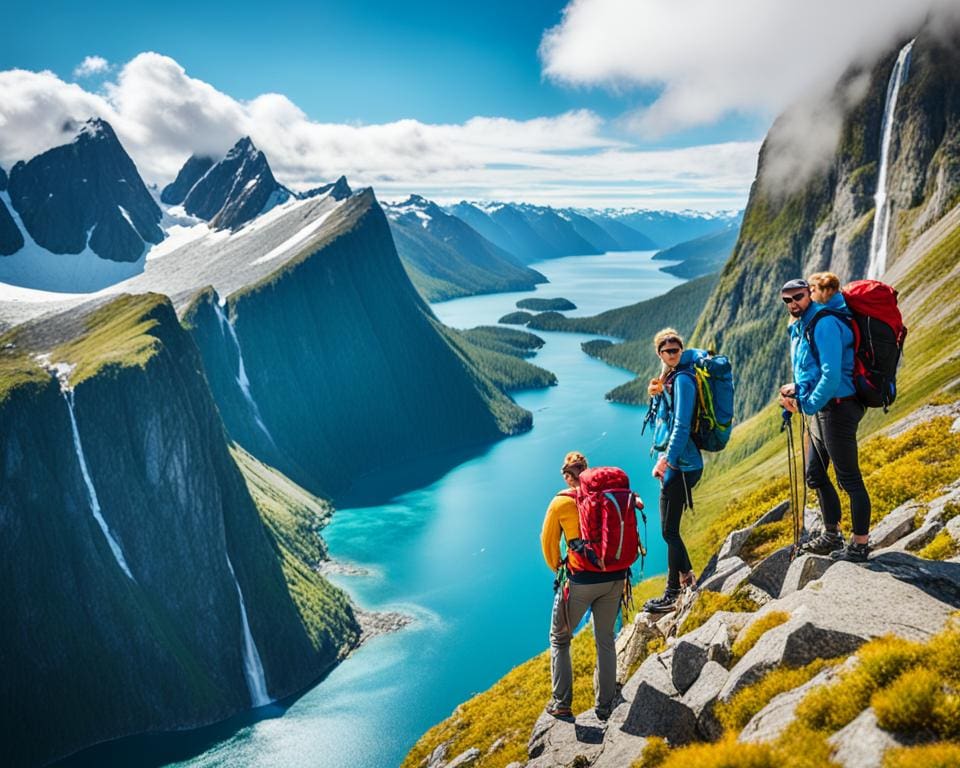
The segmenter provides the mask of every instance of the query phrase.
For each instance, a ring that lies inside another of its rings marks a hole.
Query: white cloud
[[[174,59],[154,53],[142,53],[120,68],[99,92],[91,93],[48,72],[0,71],[0,163],[4,168],[71,139],[77,122],[96,115],[109,121],[148,183],[167,184],[191,153],[221,156],[238,138],[247,134],[266,154],[277,178],[294,188],[304,189],[346,174],[353,187],[371,185],[385,198],[420,192],[445,200],[481,197],[561,203],[611,205],[637,200],[645,206],[727,208],[742,206],[754,174],[758,146],[751,142],[672,150],[646,150],[608,135],[609,128],[599,116],[585,109],[527,120],[479,116],[458,124],[430,124],[410,119],[370,126],[314,122],[298,106],[279,93],[264,94],[244,103],[191,76]]]
[[[865,95],[868,82],[858,77],[838,88],[836,84],[855,70],[867,71],[883,55],[889,55],[921,28],[939,30],[960,23],[960,4],[955,0],[835,0],[723,0],[571,0],[560,24],[544,33],[540,50],[545,76],[557,82],[579,86],[605,86],[618,91],[641,87],[652,89],[656,94],[651,102],[626,117],[625,124],[639,136],[657,136],[693,126],[708,125],[733,114],[782,115],[771,131],[763,179],[785,191],[803,183],[833,158],[846,111]]]
[[[957,0],[789,0],[785,2],[757,0],[571,0],[559,25],[545,32],[540,50],[545,75],[555,81],[577,85],[605,85],[620,90],[637,86],[654,87],[659,93],[653,102],[635,115],[635,127],[644,133],[656,135],[691,126],[711,123],[727,114],[745,111],[775,115],[805,95],[831,87],[851,63],[869,63],[915,33],[929,15],[960,17]]]
[[[85,78],[94,75],[103,74],[109,71],[110,67],[109,62],[104,58],[100,56],[86,56],[83,60],[73,71],[74,78]]]

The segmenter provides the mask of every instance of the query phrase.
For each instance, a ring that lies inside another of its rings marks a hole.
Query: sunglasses
[[[678,347],[672,347],[668,348],[661,348],[660,352],[672,355],[678,353],[682,351],[682,349]]]
[[[785,304],[794,303],[798,302],[804,299],[808,295],[804,292],[789,296],[781,296],[782,299]]]

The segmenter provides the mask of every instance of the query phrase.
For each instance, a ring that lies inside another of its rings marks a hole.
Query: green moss
[[[828,666],[834,663],[823,659],[819,659],[803,667],[797,668],[782,667],[770,671],[758,682],[739,691],[726,702],[721,702],[717,705],[716,716],[725,729],[737,733],[777,695],[794,689],[807,682]]]
[[[79,336],[53,349],[50,356],[53,362],[65,361],[77,366],[70,376],[70,383],[75,386],[108,366],[131,367],[143,367],[163,344],[153,331],[160,323],[158,312],[173,312],[169,299],[161,294],[148,293],[139,295],[123,295],[91,313],[84,320],[84,332]]]
[[[50,375],[28,354],[17,346],[18,342],[18,335],[16,330],[0,336],[0,406],[18,388],[26,386],[45,386],[50,380]]]
[[[960,763],[960,744],[953,742],[940,742],[909,747],[901,747],[893,748],[884,753],[882,768],[956,768]]]
[[[859,663],[855,668],[845,673],[839,681],[816,689],[807,695],[797,708],[796,717],[800,723],[814,730],[835,732],[856,718],[869,704],[874,693],[890,683],[903,672],[914,667],[926,657],[925,648],[920,644],[894,637],[886,637],[872,641],[861,648],[857,655]]]
[[[703,625],[712,616],[719,611],[740,612],[755,612],[760,606],[744,591],[738,589],[729,595],[708,590],[704,590],[698,593],[697,598],[690,611],[678,630],[678,635],[683,635]]]
[[[736,663],[751,650],[766,632],[788,621],[790,617],[787,613],[780,611],[772,611],[754,621],[734,644],[732,650],[732,663]]]
[[[941,738],[955,738],[960,736],[960,697],[943,684],[940,674],[932,669],[922,667],[907,670],[886,688],[873,695],[871,702],[879,726],[886,730],[901,733],[916,733],[931,729]]]
[[[917,552],[918,556],[926,559],[943,561],[960,554],[960,546],[947,530],[941,530],[933,540],[926,546]]]

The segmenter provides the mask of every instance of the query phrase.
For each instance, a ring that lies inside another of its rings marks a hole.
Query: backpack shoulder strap
[[[805,327],[803,332],[815,361],[818,366],[821,362],[814,335],[815,329],[821,318],[828,316],[834,317],[851,329],[854,337],[854,349],[858,347],[859,335],[856,323],[853,319],[852,315],[830,308],[823,308],[816,313]]]

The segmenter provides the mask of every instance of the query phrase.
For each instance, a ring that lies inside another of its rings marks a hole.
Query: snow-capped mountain
[[[42,250],[64,265],[96,258],[113,262],[132,263],[141,259],[148,245],[163,240],[163,232],[158,225],[161,213],[110,125],[102,120],[92,119],[83,125],[72,142],[49,150],[27,162],[18,162],[0,187],[0,253],[13,261],[0,265],[0,279],[6,279],[18,271],[16,263],[24,250]]]
[[[161,201],[170,204],[182,203],[186,213],[209,222],[213,228],[237,230],[244,224],[293,196],[288,189],[276,181],[265,155],[257,149],[249,137],[243,137],[231,149],[223,159],[215,163],[209,158],[190,156],[174,182],[166,187],[161,194]]]

